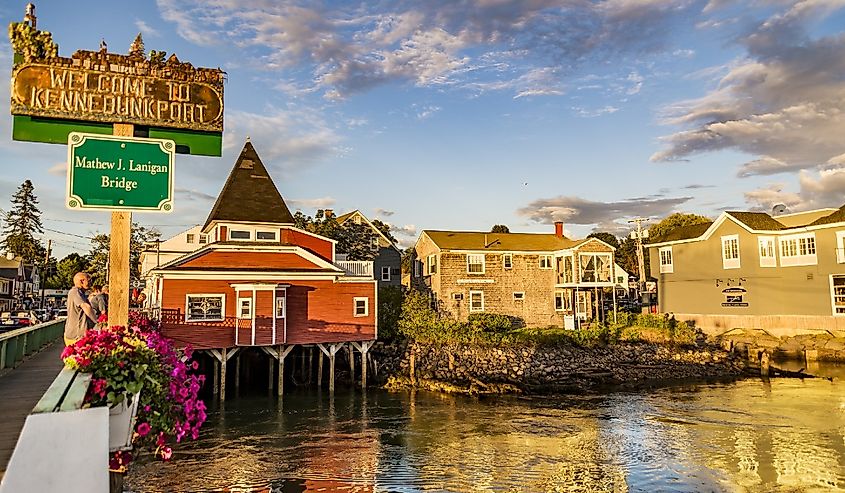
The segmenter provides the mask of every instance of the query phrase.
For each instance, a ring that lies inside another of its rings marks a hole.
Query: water
[[[137,464],[125,481],[128,492],[216,491],[239,492],[550,492],[559,491],[658,492],[790,492],[845,491],[845,367],[826,366],[814,371],[838,377],[832,382],[820,379],[749,379],[731,383],[701,383],[598,395],[539,397],[472,397],[405,391],[336,392],[334,397],[316,391],[288,393],[281,403],[265,395],[244,395],[213,411],[199,441],[179,447],[172,462]]]

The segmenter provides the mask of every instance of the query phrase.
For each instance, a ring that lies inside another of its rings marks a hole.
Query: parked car
[[[0,326],[4,332],[30,326],[32,321],[27,317],[21,317],[13,316],[1,319],[0,320]]]

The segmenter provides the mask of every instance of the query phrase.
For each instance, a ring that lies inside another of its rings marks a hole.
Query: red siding
[[[230,252],[210,251],[201,256],[186,262],[178,267],[206,267],[211,269],[236,266],[243,269],[256,268],[269,268],[282,270],[287,269],[323,269],[319,266],[294,253],[263,252]]]
[[[332,242],[328,240],[315,237],[311,235],[290,229],[282,229],[281,241],[284,243],[301,246],[322,258],[330,262],[332,261]]]
[[[226,241],[228,240],[227,233],[227,227],[225,226],[220,226],[218,230],[219,230],[219,235],[217,239],[219,241]]]
[[[303,344],[371,340],[375,338],[375,284],[371,282],[347,283],[333,283],[329,281],[294,282],[287,290],[287,344]],[[369,297],[369,314],[365,317],[354,317],[353,297]]]
[[[372,340],[375,336],[375,282],[337,283],[330,281],[279,281],[291,286],[287,290],[287,344],[306,344]],[[164,334],[182,344],[190,344],[199,349],[227,347],[234,346],[236,298],[234,289],[230,285],[230,281],[202,280],[181,280],[167,279],[162,282],[162,309],[173,310],[184,318],[186,294],[211,294],[222,293],[226,295],[225,322],[186,323],[178,318],[171,320],[163,319],[162,328]],[[256,296],[256,344],[271,344],[273,307],[271,291],[257,291]],[[365,317],[354,317],[353,297],[369,297],[369,314]],[[239,334],[239,343],[251,344],[251,322],[249,328]],[[277,322],[277,344],[283,343],[284,319],[280,318]],[[251,281],[237,280],[241,284]]]

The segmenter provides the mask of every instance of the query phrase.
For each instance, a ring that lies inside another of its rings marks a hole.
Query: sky
[[[79,49],[96,50],[103,38],[112,52],[125,54],[139,31],[148,50],[166,51],[199,67],[219,67],[226,72],[223,157],[176,156],[174,211],[170,214],[135,213],[133,219],[160,231],[165,239],[204,221],[248,136],[290,208],[312,215],[319,207],[341,213],[355,209],[390,224],[402,247],[410,246],[423,229],[488,231],[495,224],[506,224],[513,232],[553,232],[553,221],[564,221],[566,234],[579,239],[596,230],[627,235],[634,217],[650,217],[653,223],[676,211],[716,217],[724,210],[769,210],[782,203],[792,212],[845,205],[845,0],[668,1],[660,0],[464,0],[325,2],[214,0],[52,0],[35,2],[39,28],[51,32],[63,57]],[[47,239],[52,239],[56,257],[91,249],[87,237],[109,230],[110,213],[65,210],[66,146],[12,141],[8,97],[0,99],[0,210],[24,179],[33,180]],[[6,23],[22,20],[26,2],[1,0],[0,17]],[[11,46],[0,40],[0,72],[11,73]],[[0,91],[9,94],[9,77],[0,78]]]

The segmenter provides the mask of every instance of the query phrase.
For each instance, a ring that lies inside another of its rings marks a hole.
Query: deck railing
[[[64,331],[65,318],[13,330],[0,334],[0,373],[9,368],[13,368],[27,356],[37,352],[47,344],[61,337]]]
[[[336,264],[347,272],[348,275],[360,277],[366,277],[372,279],[373,277],[373,261],[337,261]]]

